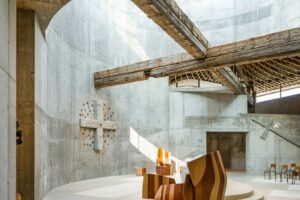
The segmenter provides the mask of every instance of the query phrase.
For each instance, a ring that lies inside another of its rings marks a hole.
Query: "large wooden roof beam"
[[[276,59],[292,57],[293,56],[300,55],[300,28],[298,28],[271,34],[242,41],[220,46],[213,47],[208,49],[206,58],[202,59],[195,59],[188,54],[181,54],[173,56],[146,61],[113,69],[94,73],[95,81],[95,86],[100,87],[109,86],[109,82],[102,85],[97,83],[97,80],[105,78],[105,77],[118,76],[123,78],[133,73],[142,71],[146,77],[162,77],[196,71],[207,70],[218,68],[248,64]],[[140,79],[145,81],[145,76]],[[121,80],[118,84],[122,84]]]
[[[215,75],[215,79],[219,80],[222,84],[228,88],[235,94],[245,94],[247,97],[248,101],[252,106],[254,102],[253,99],[253,97],[249,94],[244,86],[237,76],[234,73],[229,66],[224,68],[221,68],[213,70],[212,73],[214,77]]]
[[[134,3],[150,18],[175,40],[179,45],[196,58],[204,58],[209,44],[207,40],[192,21],[188,17],[180,8],[174,0],[132,0],[133,4]]]

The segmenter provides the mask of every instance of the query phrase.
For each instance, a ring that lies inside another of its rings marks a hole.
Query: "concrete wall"
[[[287,114],[300,115],[300,95],[292,95],[294,96],[283,97],[283,98],[271,100],[263,102],[257,103],[255,109],[255,113],[268,114]]]
[[[220,1],[216,0],[178,0],[177,2],[193,21],[197,24],[199,28],[209,40],[213,46],[246,39],[257,36],[279,31],[299,27],[300,25],[300,15],[298,11],[300,7],[299,1],[295,0],[253,0],[249,1],[241,0],[224,0]]]
[[[35,103],[34,107],[35,113],[35,120],[34,129],[35,135],[34,146],[35,150],[34,155],[34,193],[35,199],[43,199],[44,190],[47,179],[47,170],[50,164],[49,165],[48,159],[45,159],[45,154],[41,153],[44,147],[47,143],[47,118],[45,118],[47,110],[47,98],[48,100],[47,91],[47,48],[45,39],[41,31],[40,25],[36,16],[34,28],[35,38],[34,44],[35,56],[34,63],[35,61],[35,82],[39,84],[35,84]]]
[[[134,148],[130,146],[128,129],[130,125],[143,135],[147,135],[168,130],[168,82],[166,78],[127,85],[106,89],[99,91],[95,90],[93,84],[93,72],[103,69],[147,59],[177,53],[179,47],[153,24],[129,1],[88,1],[74,0],[59,13],[51,23],[46,36],[48,56],[48,60],[46,77],[36,79],[38,85],[46,91],[47,106],[39,111],[39,119],[48,119],[39,126],[45,130],[42,135],[47,135],[38,150],[42,165],[38,171],[44,172],[43,176],[39,177],[36,184],[41,183],[40,194],[44,195],[53,188],[74,181],[102,176],[133,173],[136,159],[146,160],[142,155],[138,154]],[[84,102],[96,99],[100,99],[109,103],[116,116],[119,127],[116,133],[116,137],[109,148],[97,153],[90,147],[84,146],[82,142],[85,138],[80,135],[79,122],[79,114]],[[37,96],[43,95],[40,91]],[[110,162],[113,157],[114,162]]]
[[[16,4],[15,0],[1,0],[0,3],[0,75],[0,92],[1,96],[0,101],[0,168],[0,195],[2,200],[14,199],[16,191],[15,185],[16,171],[15,157],[16,153],[16,105],[16,66]]]
[[[265,141],[259,138],[265,129],[251,120],[253,118],[267,124],[272,117],[278,130],[283,132],[286,137],[293,141],[300,143],[300,115],[274,115],[252,114],[247,114],[247,105],[246,96],[243,95],[239,96],[220,94],[201,94],[178,92],[170,92],[170,97],[169,109],[170,117],[169,148],[176,157],[183,160],[186,158],[195,156],[206,153],[206,132],[244,132],[246,135],[246,172],[250,174],[261,175],[264,170],[273,162],[280,164],[292,162],[300,162],[300,150],[296,147],[271,133]]]
[[[46,34],[47,48],[47,72],[41,71],[36,80],[41,90],[37,94],[36,98],[40,99],[36,107],[39,114],[39,134],[45,136],[38,148],[40,168],[36,171],[42,174],[35,182],[41,186],[37,196],[41,197],[54,188],[70,182],[102,176],[133,173],[134,167],[138,165],[154,166],[130,144],[128,129],[131,127],[139,134],[155,145],[162,145],[171,149],[177,157],[183,158],[203,151],[205,144],[205,131],[201,128],[221,130],[225,124],[227,129],[242,130],[248,130],[247,121],[239,113],[246,113],[246,98],[242,96],[219,95],[169,94],[168,78],[152,79],[147,81],[96,90],[93,85],[93,72],[148,59],[174,54],[184,51],[128,0],[106,0],[102,1],[92,0],[72,0],[55,17],[50,24]],[[270,25],[268,29],[257,29],[257,24],[264,23],[258,18],[247,20],[235,21],[249,12],[259,13],[257,6],[261,5],[256,2],[248,6],[242,7],[242,1],[227,1],[225,4],[209,0],[201,1],[191,0],[183,2],[184,8],[199,25],[213,45],[229,42],[269,32],[277,31],[279,27]],[[97,99],[110,105],[115,114],[118,125],[116,136],[112,141],[111,145],[99,153],[95,152],[91,147],[82,145],[85,139],[80,133],[79,124],[80,112],[84,102]],[[286,6],[285,1],[268,1],[271,6],[270,15],[264,18],[266,24],[272,21],[277,23],[279,9],[273,9],[282,4]],[[298,18],[298,13],[294,12],[295,16],[289,16],[290,10],[300,5],[294,1],[288,9],[288,16],[283,16],[282,21]],[[257,172],[261,169],[249,166],[250,172]],[[218,19],[226,19],[223,24],[218,25]],[[224,6],[225,12],[218,12]],[[44,94],[47,99],[41,99]],[[180,147],[185,148],[182,152]]]

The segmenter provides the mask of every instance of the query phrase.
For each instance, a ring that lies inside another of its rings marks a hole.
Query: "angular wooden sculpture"
[[[171,184],[169,185],[162,185],[159,189],[155,196],[155,200],[184,200],[184,184]]]
[[[158,153],[156,163],[156,173],[160,175],[172,175],[173,173],[173,166],[171,160],[171,153],[164,149],[160,147],[158,149]]]
[[[145,174],[143,178],[143,183],[142,198],[153,199],[154,199],[155,195],[159,189],[161,185],[164,185],[175,184],[175,179],[154,174]]]
[[[227,182],[225,171],[220,153],[217,151],[204,156],[198,158],[187,163],[190,174],[186,176],[185,184],[169,185],[162,185],[155,196],[155,200],[175,200],[179,199],[190,200],[223,200],[225,195],[225,191]]]

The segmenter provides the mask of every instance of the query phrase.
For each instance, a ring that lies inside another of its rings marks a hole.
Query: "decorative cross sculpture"
[[[265,140],[267,136],[269,131],[274,133],[276,135],[280,137],[290,143],[299,148],[300,148],[300,144],[299,144],[295,142],[291,139],[288,138],[284,135],[290,135],[289,133],[285,133],[277,129],[275,129],[272,127],[274,120],[275,119],[271,119],[271,121],[266,125],[259,121],[255,119],[251,118],[252,121],[256,123],[265,128],[265,129],[261,137],[261,138]]]
[[[104,129],[109,130],[116,130],[117,128],[117,124],[116,122],[108,121],[104,121],[103,106],[103,104],[99,104],[100,106],[101,107],[97,106],[99,101],[95,100],[94,101],[94,119],[89,119],[81,118],[80,121],[80,127],[83,128],[95,129],[94,138],[94,148],[92,148],[96,151],[99,151],[103,149],[104,145],[104,141],[103,132]]]

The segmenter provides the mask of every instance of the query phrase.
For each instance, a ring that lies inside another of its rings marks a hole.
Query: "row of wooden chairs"
[[[276,182],[277,180],[277,176],[281,177],[280,178],[280,182],[284,181],[283,180],[285,178],[288,184],[290,179],[291,180],[293,185],[298,177],[299,181],[300,179],[300,165],[295,164],[297,163],[285,164],[281,165],[281,168],[278,172],[277,168],[277,164],[274,163],[270,164],[270,165],[269,169],[264,172],[264,177],[265,179],[267,174],[270,181],[271,177],[272,179],[272,174],[274,174],[275,180]]]

